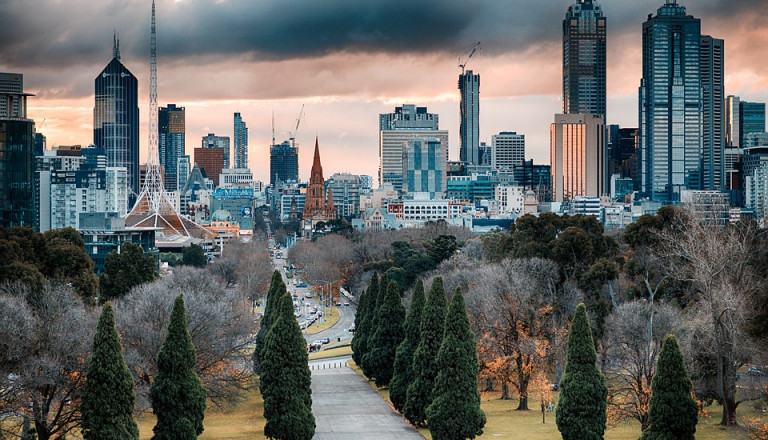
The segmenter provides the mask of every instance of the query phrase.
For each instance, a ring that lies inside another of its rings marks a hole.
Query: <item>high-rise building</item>
[[[493,169],[511,169],[516,166],[522,165],[525,159],[525,135],[514,132],[502,132],[492,136],[491,153],[491,159],[490,164]]]
[[[459,75],[458,86],[461,98],[460,103],[460,160],[475,165],[480,165],[479,138],[479,98],[480,74],[473,74],[473,70],[469,70]]]
[[[125,167],[128,171],[128,184],[130,189],[129,202],[132,206],[139,192],[139,127],[138,82],[136,78],[121,62],[118,39],[114,38],[113,58],[95,79],[95,100],[93,125],[94,133],[93,143],[97,147],[105,149],[107,155],[108,167]]]
[[[361,181],[359,176],[347,173],[334,173],[326,182],[327,191],[332,194],[332,198],[336,212],[337,218],[350,218],[358,215],[360,210]]]
[[[234,144],[235,164],[234,168],[243,169],[248,168],[248,129],[239,112],[235,112],[234,115]]]
[[[606,131],[602,116],[590,114],[557,114],[551,128],[551,151],[550,149],[553,195],[553,201],[560,202],[570,200],[577,196],[600,197],[605,193],[605,135]]]
[[[289,141],[286,141],[280,144],[270,146],[270,185],[274,188],[278,181],[285,183],[290,182],[298,182],[298,175],[299,171],[298,164],[298,148]]]
[[[702,35],[700,42],[700,64],[703,112],[702,117],[702,133],[703,141],[702,164],[702,190],[723,190],[723,181],[725,173],[724,162],[725,137],[724,130],[724,40]]]
[[[731,95],[726,97],[725,106],[725,140],[727,147],[738,148],[742,148],[741,139],[740,116],[740,97]]]
[[[188,178],[189,178],[191,161],[189,155],[184,155],[179,158],[177,164],[177,188],[180,192],[186,185]]]
[[[222,171],[225,167],[224,162],[224,150],[220,148],[194,148],[194,161],[203,173],[205,177],[212,180],[215,188],[219,186],[219,177]]]
[[[403,152],[403,193],[410,195],[417,193],[427,193],[430,199],[441,199],[445,197],[446,189],[446,163],[442,145],[439,139],[434,138],[410,139],[405,145]]]
[[[676,0],[668,0],[643,25],[643,75],[639,91],[639,192],[654,201],[666,202],[679,200],[680,191],[687,189],[700,190],[705,182],[706,164],[701,160],[704,153],[703,128],[704,123],[703,78],[701,67],[702,38],[700,20],[686,13],[685,7],[678,5]],[[714,118],[714,111],[708,115]]]
[[[741,143],[743,143],[749,133],[760,133],[765,132],[766,124],[766,103],[760,103],[750,102],[744,101],[740,101],[739,123]]]
[[[569,7],[563,23],[563,113],[590,113],[605,116],[606,112],[606,19],[600,6],[591,0],[577,0],[577,2]]]
[[[230,168],[230,138],[227,136],[217,136],[214,134],[210,133],[202,138],[201,147],[205,149],[221,149],[223,152],[224,168]]]
[[[160,164],[164,169],[164,186],[166,191],[177,191],[180,186],[178,182],[178,167],[179,159],[185,155],[185,107],[178,107],[174,104],[168,104],[168,107],[159,107],[158,120],[158,148]]]
[[[39,231],[38,212],[38,198],[35,192],[34,122],[27,118],[27,97],[32,96],[23,92],[23,75],[15,73],[0,73],[0,227],[27,226]]]
[[[427,137],[439,139],[444,150],[447,162],[449,145],[447,130],[439,130],[439,118],[437,114],[428,113],[426,107],[417,107],[413,105],[405,105],[395,108],[395,113],[380,114],[379,158],[380,162],[379,171],[379,185],[382,186],[386,183],[391,183],[398,191],[402,189],[403,175],[403,148],[408,141]]]

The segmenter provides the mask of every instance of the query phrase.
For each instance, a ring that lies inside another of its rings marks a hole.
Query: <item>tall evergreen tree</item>
[[[371,341],[372,348],[369,354],[372,374],[376,381],[376,385],[380,387],[389,385],[394,373],[394,364],[397,348],[405,337],[404,331],[405,311],[397,282],[390,281],[387,288],[386,293],[378,307],[378,326]]]
[[[139,432],[133,414],[135,396],[133,379],[124,359],[119,336],[115,326],[115,318],[111,303],[106,303],[103,308],[94,337],[92,354],[86,375],[86,384],[83,393],[81,406],[82,420],[82,435],[85,440],[139,439]]]
[[[422,426],[426,423],[426,408],[432,403],[434,383],[438,373],[436,359],[443,339],[446,309],[446,302],[445,291],[442,277],[437,276],[431,286],[422,315],[420,326],[420,338],[412,360],[413,380],[407,389],[406,400],[403,410],[403,414],[413,425]]]
[[[571,326],[567,346],[567,361],[564,375],[560,385],[561,391],[556,413],[556,422],[559,430],[565,440],[597,440],[603,438],[606,425],[607,387],[605,377],[596,365],[596,355],[594,343],[585,305],[582,303],[577,306]]]
[[[438,440],[456,440],[473,439],[483,433],[486,417],[480,406],[480,397],[477,385],[478,363],[474,335],[471,330],[461,288],[456,288],[445,318],[445,332],[437,358],[438,373],[433,392],[433,402],[426,410],[428,426],[433,439]]]
[[[206,405],[206,392],[194,369],[195,363],[195,348],[188,330],[183,295],[179,295],[175,300],[166,337],[160,349],[157,362],[157,375],[150,389],[150,400],[157,419],[152,440],[193,440],[204,431],[203,422]]]
[[[650,426],[642,433],[641,440],[691,440],[695,438],[696,427],[698,420],[698,407],[691,395],[692,384],[689,378],[681,352],[674,336],[670,335],[666,338],[659,356],[657,371],[652,380],[652,393],[650,401],[649,414]]]
[[[365,376],[370,379],[373,378],[373,374],[371,352],[374,347],[374,343],[373,338],[379,326],[379,310],[388,287],[389,279],[385,274],[379,279],[378,289],[375,293],[375,297],[372,296],[367,315],[365,324],[366,328],[365,345],[361,368]]]
[[[378,287],[379,283],[378,274],[374,273],[365,292],[362,295],[357,310],[355,318],[355,333],[352,340],[353,360],[358,367],[362,367],[362,359],[367,345],[366,324],[366,320],[368,317],[371,306],[371,298],[376,295],[371,292],[378,292]]]
[[[309,440],[315,435],[315,419],[312,413],[311,384],[311,373],[308,366],[308,357],[306,344],[297,321],[293,315],[291,296],[285,292],[278,302],[273,323],[267,335],[264,347],[260,380],[260,388],[264,402],[264,415],[266,422],[264,433],[267,438],[281,440]]]
[[[405,332],[405,338],[397,348],[394,365],[394,375],[389,385],[390,393],[390,400],[397,411],[402,412],[406,400],[407,388],[413,380],[412,359],[419,341],[419,328],[425,301],[423,282],[420,278],[416,284],[407,316],[404,328]]]
[[[276,308],[276,303],[281,296],[285,289],[281,274],[278,270],[274,270],[266,298],[266,304],[264,304],[263,312],[259,330],[256,337],[253,358],[253,364],[254,372],[260,373],[260,360],[264,345],[264,341],[268,332],[273,313],[272,311]]]
[[[154,258],[151,254],[145,253],[140,245],[125,241],[120,248],[120,253],[113,251],[106,256],[105,263],[105,268],[99,279],[99,299],[101,303],[117,298],[122,298],[134,287],[157,279],[156,263]]]

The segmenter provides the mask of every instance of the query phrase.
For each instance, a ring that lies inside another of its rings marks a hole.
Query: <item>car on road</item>
[[[350,303],[348,302],[344,302],[344,306],[350,306]]]
[[[330,338],[326,337],[320,340],[322,344],[326,344],[330,343]]]
[[[305,329],[307,328],[307,322],[305,321],[301,321],[299,325],[300,325],[300,329],[304,330]]]
[[[305,288],[307,287],[307,283],[302,281],[303,282],[298,282],[296,285],[296,287],[301,288]]]
[[[354,323],[349,327],[348,331],[351,332],[355,332],[356,328]]]

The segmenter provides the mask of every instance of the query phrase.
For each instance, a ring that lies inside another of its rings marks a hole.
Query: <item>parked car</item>
[[[348,331],[351,332],[355,332],[355,328],[356,329],[354,322],[349,328]]]
[[[321,339],[322,344],[326,344],[330,343],[330,338],[326,337]]]

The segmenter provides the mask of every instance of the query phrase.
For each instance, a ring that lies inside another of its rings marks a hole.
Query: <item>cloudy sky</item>
[[[206,133],[233,136],[233,112],[240,111],[249,128],[249,162],[257,179],[268,180],[268,146],[271,141],[271,119],[274,111],[277,142],[288,138],[303,103],[306,110],[296,137],[300,145],[300,178],[308,179],[315,135],[319,137],[325,175],[344,171],[377,176],[378,115],[406,102],[423,106],[440,115],[440,128],[450,130],[450,158],[458,159],[458,61],[480,40],[482,48],[467,66],[481,75],[480,136],[486,141],[502,130],[526,134],[526,157],[548,164],[549,123],[561,108],[561,25],[569,0],[157,0],[159,103],[186,106],[188,155]],[[51,145],[91,144],[94,79],[111,58],[113,30],[119,32],[122,61],[139,79],[142,155],[146,152],[148,101],[150,0],[0,0],[0,71],[24,73],[25,91],[38,95],[30,100],[29,113]],[[702,32],[726,40],[726,92],[751,101],[768,102],[768,75],[764,74],[768,50],[768,26],[762,18],[766,0],[679,0],[692,15],[702,19]],[[601,3],[608,19],[608,123],[637,127],[637,90],[641,74],[641,28],[649,13],[654,13],[665,0],[605,0]]]

